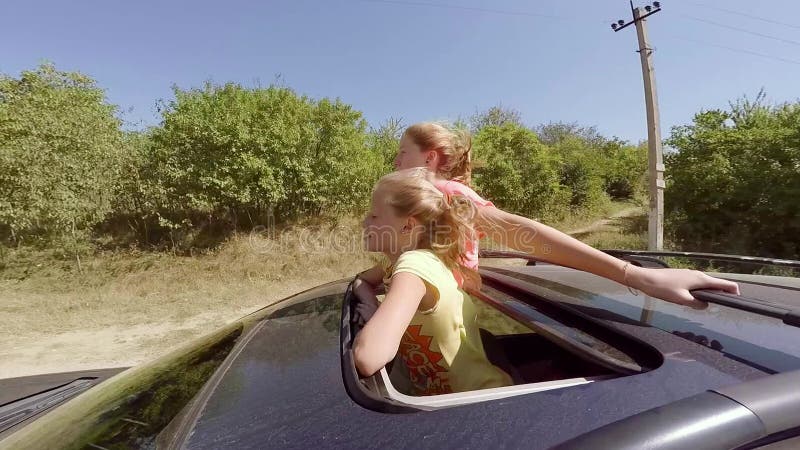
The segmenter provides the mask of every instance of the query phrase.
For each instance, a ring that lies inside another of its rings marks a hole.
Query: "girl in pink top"
[[[638,267],[593,248],[572,237],[553,228],[533,220],[503,211],[481,197],[469,187],[472,167],[471,160],[471,138],[468,131],[452,129],[437,123],[425,122],[412,125],[403,133],[394,166],[399,170],[423,166],[435,174],[434,184],[446,195],[461,195],[470,199],[476,207],[477,213],[475,224],[478,234],[467,248],[464,265],[471,268],[477,268],[477,238],[486,236],[503,245],[553,263],[589,272],[618,282],[641,291],[647,295],[675,303],[704,309],[705,304],[695,299],[688,291],[696,289],[716,289],[739,295],[739,289],[737,283],[712,277],[698,271],[685,269],[654,269]],[[363,278],[380,279],[385,269],[379,265],[361,274]],[[454,273],[462,284],[463,278]]]

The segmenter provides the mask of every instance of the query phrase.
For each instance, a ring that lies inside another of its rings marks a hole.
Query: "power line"
[[[486,13],[513,16],[523,16],[549,19],[554,20],[575,20],[575,17],[561,16],[523,11],[516,11],[464,6],[451,4],[427,2],[415,1],[387,0],[360,0],[367,3],[377,3],[399,5],[410,6],[433,7],[445,9],[453,9],[466,11]]]
[[[667,35],[666,38],[685,41],[708,46],[720,48],[739,53],[747,54],[792,64],[800,65],[800,61],[780,57],[748,50],[717,44],[691,39],[675,36]]]
[[[520,16],[541,18],[553,20],[573,20],[577,18],[522,11],[516,11],[464,6],[451,4],[408,0],[359,0],[368,3],[385,4],[407,6],[430,7],[468,11],[513,16]],[[792,64],[800,64],[800,61],[738,48],[680,37],[674,36],[667,36],[670,38],[723,49],[740,53]],[[727,25],[701,18],[680,14],[684,18],[762,37],[800,46],[800,42],[781,38]],[[698,5],[741,15],[751,16],[745,13],[705,5],[695,2],[690,2]],[[793,25],[772,21],[768,19],[752,16],[752,18],[799,28]],[[606,24],[610,20],[603,20],[598,22]]]
[[[757,32],[742,28],[732,26],[709,20],[701,18],[691,16],[683,14],[680,14],[680,16],[687,19],[705,23],[724,28],[761,37],[778,41],[786,43],[800,46],[800,41],[796,41],[782,38]]]
[[[771,19],[757,16],[743,12],[725,8],[718,7],[702,3],[696,2],[688,2],[695,5],[706,8],[716,10],[757,20],[765,22],[789,27],[797,29],[800,29],[800,25],[796,25]]]

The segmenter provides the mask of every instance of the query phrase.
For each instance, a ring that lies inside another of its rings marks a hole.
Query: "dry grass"
[[[93,286],[76,281],[73,285],[47,291],[48,286],[55,288],[52,284],[35,285],[31,282],[16,283],[6,281],[0,288],[0,309],[5,320],[0,327],[0,334],[24,334],[32,331],[49,333],[117,325],[132,325],[157,320],[181,321],[196,315],[213,311],[232,313],[262,306],[296,291],[349,275],[340,267],[354,267],[360,262],[358,257],[345,262],[343,258],[329,266],[324,266],[318,261],[332,259],[310,257],[304,262],[292,257],[267,258],[262,262],[250,265],[225,258],[217,255],[189,259],[170,257],[159,258],[150,269],[128,273],[103,285]],[[301,268],[308,269],[304,275],[300,273]],[[270,271],[276,265],[281,267]]]
[[[128,252],[100,254],[82,262],[83,273],[78,273],[74,263],[37,258],[35,253],[6,255],[6,270],[0,272],[0,340],[6,344],[0,351],[0,377],[52,370],[48,357],[73,361],[93,354],[107,358],[119,352],[122,357],[102,362],[90,357],[84,364],[68,364],[69,370],[95,365],[135,364],[254,310],[297,292],[331,281],[350,276],[372,264],[375,259],[360,249],[360,231],[355,219],[328,224],[294,227],[272,236],[261,233],[235,236],[215,250],[192,256],[178,256],[167,253]],[[65,347],[57,355],[49,353],[57,346]]]
[[[603,249],[647,249],[647,212],[642,208],[628,204],[627,208],[618,209],[612,218],[598,222],[596,226],[587,227],[582,230],[571,233],[575,237],[596,248]]]
[[[352,225],[335,230],[325,227],[289,229],[279,238],[256,234],[235,236],[217,249],[193,257],[177,256],[167,253],[151,253],[133,252],[101,254],[83,262],[83,274],[73,270],[55,270],[51,267],[41,267],[21,280],[5,279],[1,281],[0,307],[4,317],[9,318],[0,329],[3,334],[25,333],[33,329],[50,332],[145,323],[151,320],[182,320],[211,311],[238,311],[262,306],[299,290],[350,275],[371,263],[371,257],[356,247],[351,251],[336,251],[328,241],[330,232],[338,232],[358,244],[358,230]],[[43,265],[53,264],[44,260]]]
[[[610,203],[600,211],[570,215],[560,222],[546,224],[566,233],[596,248],[607,249],[645,249],[647,244],[647,221],[646,212],[639,202],[633,201],[615,201]],[[495,265],[524,265],[527,261],[514,259],[485,259]],[[487,238],[481,241],[481,247],[502,250],[508,250],[503,246],[496,243]]]
[[[587,212],[578,212],[569,214],[563,219],[554,223],[548,223],[546,224],[564,232],[576,230],[589,226],[602,219],[611,217],[632,209],[644,209],[640,200],[630,200],[628,201],[611,201],[596,210]]]

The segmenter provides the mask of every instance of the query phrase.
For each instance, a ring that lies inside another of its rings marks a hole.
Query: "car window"
[[[533,330],[485,303],[484,301],[476,300],[474,302],[477,313],[477,320],[479,328],[484,329],[495,335],[508,335],[532,333]]]

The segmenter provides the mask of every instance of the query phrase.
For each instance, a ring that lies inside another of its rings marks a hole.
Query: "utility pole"
[[[621,20],[611,25],[615,32],[619,31],[630,25],[635,24],[637,32],[644,87],[648,129],[649,208],[648,235],[648,250],[653,251],[659,251],[663,249],[663,216],[664,207],[663,192],[665,186],[658,104],[656,91],[655,72],[652,61],[653,49],[649,43],[645,18],[662,10],[660,2],[656,2],[643,8],[634,8],[632,0],[630,4],[633,19],[629,22]]]

